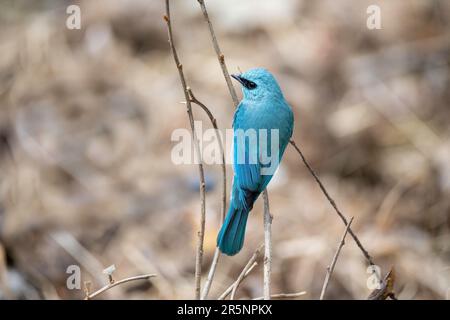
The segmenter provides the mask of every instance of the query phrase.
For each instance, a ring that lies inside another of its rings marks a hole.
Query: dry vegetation
[[[198,173],[195,166],[176,166],[170,161],[172,130],[189,127],[184,98],[167,41],[163,1],[125,0],[79,1],[82,12],[82,30],[68,30],[65,25],[67,1],[6,1],[0,2],[0,298],[83,299],[83,291],[66,289],[67,265],[80,264],[84,281],[92,281],[93,291],[108,282],[101,270],[115,263],[117,279],[139,274],[158,274],[149,282],[131,282],[107,291],[102,298],[180,299],[193,297],[195,256],[199,216]],[[450,291],[450,26],[450,1],[409,1],[236,1],[210,1],[206,2],[231,73],[261,65],[275,73],[296,114],[295,139],[346,216],[355,218],[351,226],[385,274],[394,265],[396,274],[395,288],[398,299],[444,299]],[[270,188],[273,244],[272,293],[307,291],[301,299],[317,299],[344,227],[291,146]],[[230,127],[234,110],[197,1],[173,1],[172,6],[174,34],[187,78],[197,98],[208,105],[222,129]],[[367,286],[366,260],[348,236],[329,284],[327,299],[366,298],[370,292]],[[263,238],[263,207],[260,199],[249,219],[246,243],[240,255],[222,258],[209,296],[216,299],[234,282]],[[203,282],[213,257],[221,209],[221,166],[206,166],[206,226]],[[262,297],[262,260],[258,262],[236,291],[236,298]],[[382,8],[382,31],[366,29],[366,7],[377,2]],[[211,124],[197,106],[193,106],[195,118],[204,120],[204,128]],[[232,178],[228,167],[228,186]]]

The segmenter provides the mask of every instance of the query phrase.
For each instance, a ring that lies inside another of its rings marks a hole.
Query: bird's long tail
[[[219,247],[220,251],[227,255],[231,256],[236,254],[241,250],[243,246],[248,215],[253,206],[253,204],[258,195],[252,193],[241,199],[246,205],[239,204],[239,199],[235,198],[230,201],[230,206],[224,222],[218,235],[217,242],[217,246]]]
[[[237,209],[231,204],[225,220],[219,233],[217,240],[217,245],[224,254],[232,256],[239,252],[243,246],[248,215],[250,213],[244,208]]]

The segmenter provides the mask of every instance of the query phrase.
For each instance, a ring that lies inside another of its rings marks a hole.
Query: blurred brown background
[[[158,277],[148,283],[137,282],[112,289],[103,298],[181,299],[194,297],[194,265],[199,206],[197,166],[175,166],[170,159],[172,130],[188,127],[183,95],[167,41],[163,0],[44,1],[1,0],[0,11],[0,299],[81,299],[83,291],[66,289],[67,267],[74,264],[82,269],[82,281],[91,281],[94,290],[106,282],[102,269],[115,263],[117,279],[142,273],[158,273]],[[445,299],[450,293],[450,89],[450,1],[362,1],[358,0],[286,1],[216,1],[207,1],[208,9],[231,73],[257,66],[266,67],[275,74],[295,112],[295,139],[346,216],[355,216],[353,228],[384,273],[393,265],[397,271],[396,292],[399,299]],[[273,293],[307,291],[303,299],[317,299],[329,264],[344,227],[292,148],[288,148],[280,171],[270,185],[274,245]],[[172,2],[173,25],[178,49],[191,88],[216,116],[220,128],[229,128],[234,111],[197,0]],[[369,293],[365,259],[349,237],[339,260],[326,296],[331,299],[366,298]],[[264,240],[260,199],[249,219],[245,247],[238,256],[222,258],[210,297],[216,298],[236,278],[257,246]],[[205,276],[213,255],[220,214],[220,166],[206,166],[208,192],[204,269]],[[262,263],[239,288],[237,298],[252,298],[262,295]],[[66,29],[66,7],[74,3],[81,6],[81,30]],[[368,30],[366,8],[373,3],[381,7],[382,30]],[[196,118],[206,120],[200,109],[195,109]],[[228,186],[231,186],[231,170],[228,166]]]

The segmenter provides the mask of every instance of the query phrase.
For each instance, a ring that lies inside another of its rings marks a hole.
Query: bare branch
[[[218,299],[218,300],[222,300],[226,298],[231,292],[232,294],[231,299],[233,299],[236,291],[239,285],[247,276],[251,271],[257,264],[256,260],[257,260],[259,256],[264,245],[263,244],[258,247],[258,248],[253,254],[237,279]]]
[[[270,213],[268,193],[266,188],[263,193],[264,205],[264,241],[265,245],[264,260],[264,271],[263,292],[264,300],[270,300],[271,277],[272,255],[271,227],[273,217]]]
[[[188,88],[188,92],[190,96],[191,101],[202,108],[205,112],[209,118],[215,130],[216,139],[217,139],[219,146],[221,156],[222,184],[221,210],[221,225],[223,222],[225,217],[226,211],[226,166],[224,149],[223,142],[220,136],[216,118],[214,117],[212,113],[206,105],[200,101],[195,97],[191,88]]]
[[[215,274],[219,261],[221,254],[221,253],[218,247],[216,247],[214,254],[214,255],[210,268],[201,296],[201,300],[203,300],[207,299]]]
[[[108,290],[114,287],[128,282],[140,280],[146,280],[157,276],[154,274],[146,274],[144,275],[140,275],[123,279],[118,281],[114,281],[98,290],[93,293],[89,294],[89,286],[86,282],[85,287],[85,291],[86,295],[85,300],[89,300],[94,298]]]
[[[195,267],[195,298],[200,300],[201,280],[201,271],[203,256],[203,246],[205,230],[205,182],[203,164],[201,156],[199,143],[195,129],[193,113],[192,112],[191,101],[182,66],[179,60],[173,38],[170,13],[170,7],[169,0],[165,0],[166,14],[163,19],[167,22],[168,38],[174,61],[177,67],[181,84],[185,95],[187,111],[197,157],[199,161],[198,167],[200,180],[200,198],[201,204],[200,227],[198,234]]]
[[[197,99],[190,88],[188,88],[188,92],[190,96],[191,101],[202,108],[205,112],[209,118],[215,130],[216,139],[218,140],[220,150],[222,163],[221,162],[222,178],[222,186],[221,209],[221,224],[222,226],[225,217],[226,209],[226,167],[224,149],[222,140],[218,130],[217,121],[208,107]],[[216,248],[209,272],[201,296],[201,301],[207,298],[217,267],[219,260],[221,254],[219,249]]]
[[[285,299],[296,298],[304,295],[308,292],[304,291],[300,291],[302,292],[292,293],[286,293],[274,294],[269,297],[272,299]],[[253,300],[265,300],[263,296],[252,299]]]
[[[204,0],[198,0],[203,14],[208,26],[211,37],[211,40],[218,59],[220,65],[226,82],[227,83],[228,89],[234,104],[236,108],[239,103],[236,92],[233,86],[226,64],[224,55],[221,51],[210,19],[205,5]]]
[[[332,260],[331,265],[327,267],[327,273],[325,279],[320,296],[320,300],[323,300],[326,291],[333,272],[342,248],[344,246],[345,242],[345,238],[353,221],[353,217],[352,217],[346,227],[334,256]]]
[[[347,227],[348,223],[347,220],[340,210],[338,208],[335,202],[328,193],[324,186],[318,177],[305,158],[303,154],[300,149],[293,140],[290,140],[290,143],[300,155],[304,163],[308,170],[312,175],[327,199],[333,207],[336,212]],[[362,244],[350,227],[348,231],[353,238],[359,248],[369,263],[371,265],[375,265],[372,258]]]

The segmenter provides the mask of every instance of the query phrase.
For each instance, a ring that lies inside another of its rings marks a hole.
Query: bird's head
[[[283,97],[281,90],[275,78],[270,72],[263,68],[255,68],[247,71],[238,75],[234,74],[231,76],[235,79],[241,83],[242,87],[243,94],[245,99],[257,100],[269,97],[275,97],[273,98]]]

